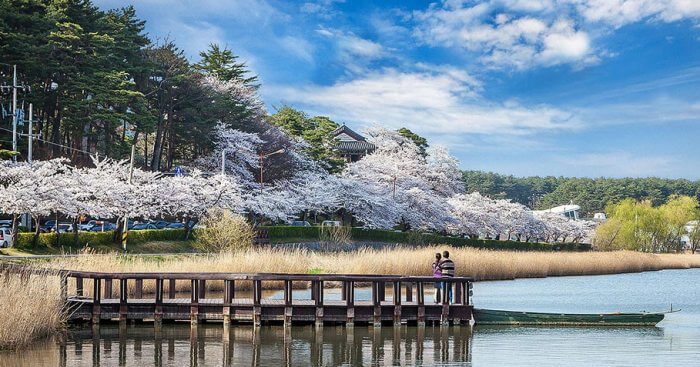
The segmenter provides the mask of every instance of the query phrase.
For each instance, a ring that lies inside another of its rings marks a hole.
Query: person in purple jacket
[[[435,254],[435,259],[432,265],[433,278],[442,278],[442,270],[440,266],[442,256],[439,252]],[[433,283],[435,288],[434,301],[435,303],[439,303],[441,298],[440,295],[442,286],[442,282],[437,281]]]

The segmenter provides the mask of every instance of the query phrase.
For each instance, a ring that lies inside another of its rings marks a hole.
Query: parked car
[[[148,230],[157,229],[157,227],[152,223],[138,223],[140,224],[136,224],[129,230]]]
[[[312,225],[307,221],[295,220],[290,223],[291,226],[310,227]]]
[[[95,220],[91,220],[85,223],[78,224],[78,229],[82,231],[88,231],[99,221]]]
[[[162,229],[169,225],[170,223],[171,222],[161,220],[161,221],[152,222],[158,229]]]
[[[0,227],[6,227],[8,228],[12,226],[12,220],[0,220]]]
[[[105,221],[96,221],[95,225],[91,226],[89,230],[91,232],[98,232],[116,230],[116,225],[113,223]]]
[[[14,244],[12,242],[11,229],[9,228],[4,227],[0,228],[0,247],[10,247]]]
[[[70,223],[59,223],[57,229],[58,233],[69,233],[73,232],[73,225]]]
[[[337,227],[341,226],[341,222],[339,221],[326,220],[321,223],[321,227]]]
[[[40,228],[40,231],[43,232],[50,232],[55,229],[57,221],[55,220],[49,220],[45,222],[44,223]]]
[[[185,225],[182,223],[176,222],[174,222],[169,224],[163,229],[181,229],[185,228]]]

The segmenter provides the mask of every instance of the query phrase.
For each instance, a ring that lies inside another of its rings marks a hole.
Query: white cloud
[[[513,103],[507,105],[465,97],[472,96],[474,85],[454,77],[459,72],[430,72],[426,71],[402,72],[391,68],[350,81],[340,82],[330,86],[311,85],[303,88],[283,87],[266,88],[266,93],[273,99],[296,105],[313,114],[329,115],[340,121],[349,122],[363,126],[371,126],[377,124],[391,128],[407,127],[425,135],[496,134],[509,134],[524,135],[542,131],[575,129],[580,126],[571,113],[544,105],[528,107]]]
[[[667,22],[675,21],[686,18],[700,18],[700,1],[696,0],[578,0],[564,0],[564,2],[574,4],[577,10],[584,16],[586,20],[594,22],[603,22],[618,27],[643,20],[647,18],[651,18]]]
[[[303,38],[291,36],[285,36],[280,38],[279,37],[279,42],[282,47],[288,52],[293,55],[309,63],[313,63],[314,59],[313,55],[314,51],[314,46],[305,39]]]
[[[700,19],[700,0],[492,0],[476,2],[446,0],[440,3],[433,3],[426,10],[413,12],[414,27],[413,37],[429,45],[464,49],[478,56],[484,64],[494,67],[511,67],[522,69],[543,65],[571,64],[578,67],[596,63],[604,56],[610,55],[607,51],[596,48],[591,34],[601,34],[598,27],[617,28],[630,23],[646,20],[670,22],[682,19]]]
[[[353,33],[334,29],[324,28],[318,28],[315,32],[333,41],[336,49],[336,56],[346,69],[355,73],[361,73],[366,72],[366,66],[373,61],[387,56],[386,51],[382,45],[374,41],[357,36]]]

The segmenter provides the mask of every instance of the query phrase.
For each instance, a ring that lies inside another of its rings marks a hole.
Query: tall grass
[[[2,312],[0,312],[0,349],[16,349],[27,345],[37,339],[51,335],[64,327],[67,320],[68,312],[63,303],[60,296],[60,281],[58,276],[32,273],[30,277],[25,273],[4,275],[0,281],[0,305],[2,305]]]
[[[497,251],[468,248],[453,248],[445,247],[363,249],[347,252],[317,252],[301,249],[258,248],[206,256],[183,256],[157,260],[135,257],[122,257],[115,255],[99,255],[53,260],[48,265],[52,267],[77,270],[115,272],[230,272],[253,273],[259,272],[296,273],[392,274],[414,276],[427,276],[431,274],[430,266],[435,252],[449,250],[456,265],[456,275],[469,276],[479,280],[492,280],[550,276],[610,274],[667,269],[683,269],[700,266],[700,255],[660,255],[628,251],[569,253]],[[221,290],[220,283],[212,282],[207,284],[210,290]],[[178,290],[189,290],[189,282],[178,282]],[[155,286],[150,282],[144,282],[145,292]],[[266,288],[274,288],[280,285],[265,281]],[[242,282],[241,289],[249,286]]]

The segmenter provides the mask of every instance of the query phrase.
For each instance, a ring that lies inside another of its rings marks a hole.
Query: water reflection
[[[191,328],[187,325],[165,325],[159,331],[148,325],[133,325],[123,328],[114,325],[104,325],[98,328],[83,328],[73,329],[63,337],[37,344],[26,352],[0,354],[0,365],[7,366],[133,366],[143,365],[166,366],[302,366],[415,365],[447,365],[454,363],[461,365],[470,365],[471,327],[440,328],[392,327],[375,328],[371,327],[324,327],[304,326],[289,328],[274,326],[256,328],[238,325],[230,327],[226,332],[221,325],[211,324]]]

